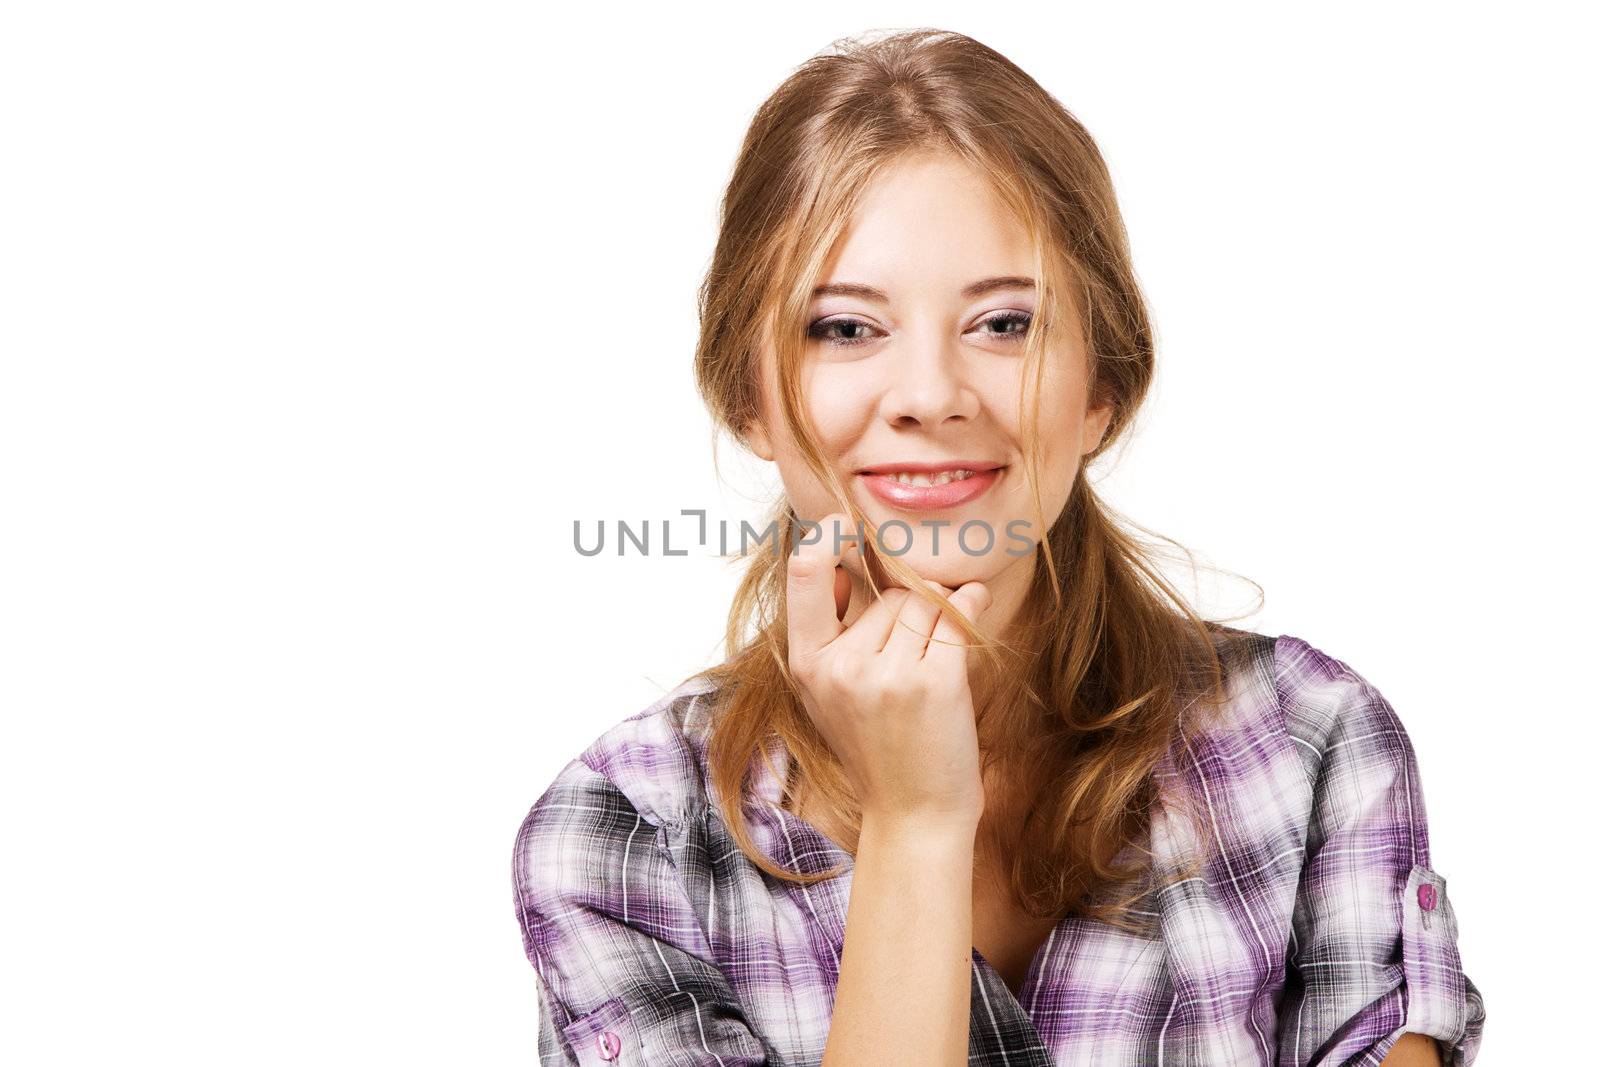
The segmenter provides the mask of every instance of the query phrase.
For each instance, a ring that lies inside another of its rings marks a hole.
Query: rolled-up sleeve
[[[613,781],[575,759],[533,806],[517,833],[513,863],[515,904],[526,953],[535,970],[540,1016],[538,1051],[543,1067],[659,1065],[746,1067],[768,1063],[764,1043],[753,1033],[726,975],[712,962],[710,947],[656,826],[646,820]]]
[[[1315,776],[1305,862],[1294,910],[1288,974],[1279,1019],[1279,1067],[1334,1067],[1338,1065],[1378,1065],[1406,1031],[1437,1038],[1445,1067],[1466,1067],[1476,1058],[1486,1017],[1481,991],[1464,972],[1459,952],[1457,919],[1445,878],[1431,866],[1426,812],[1414,749],[1396,712],[1371,684],[1342,666],[1331,691],[1338,694],[1336,714]]]

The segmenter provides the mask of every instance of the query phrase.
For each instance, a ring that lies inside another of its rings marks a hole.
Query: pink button
[[[601,1058],[608,1061],[616,1059],[620,1053],[621,1045],[621,1039],[615,1032],[607,1031],[596,1036],[599,1054]]]
[[[1424,883],[1418,886],[1418,902],[1423,911],[1430,911],[1435,908],[1437,901],[1437,892],[1435,886],[1429,883]]]

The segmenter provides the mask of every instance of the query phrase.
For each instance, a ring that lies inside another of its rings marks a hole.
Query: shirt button
[[[1430,911],[1435,908],[1437,901],[1437,890],[1431,883],[1424,883],[1418,886],[1418,903],[1422,910]]]
[[[621,1039],[615,1032],[607,1031],[598,1035],[596,1039],[600,1057],[608,1061],[616,1059],[620,1053],[621,1045]]]

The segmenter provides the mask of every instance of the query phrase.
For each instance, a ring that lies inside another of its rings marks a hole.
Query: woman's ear
[[[775,457],[770,440],[760,419],[752,419],[746,426],[744,432],[744,441],[753,453],[763,460],[771,462]]]
[[[1084,426],[1084,446],[1081,450],[1081,454],[1088,454],[1099,447],[1109,426],[1114,410],[1114,405],[1109,401],[1099,406],[1087,410]]]

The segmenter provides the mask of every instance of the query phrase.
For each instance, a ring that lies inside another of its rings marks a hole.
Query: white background
[[[0,24],[0,457],[4,851],[4,1051],[15,1064],[534,1063],[535,988],[511,907],[510,852],[520,818],[561,766],[599,733],[715,658],[734,571],[707,556],[583,559],[572,548],[572,521],[662,520],[690,507],[733,522],[756,515],[768,475],[727,447],[719,483],[691,376],[695,287],[710,257],[717,201],[750,114],[791,69],[833,39],[872,28],[934,25],[968,32],[1013,58],[1087,124],[1111,164],[1160,336],[1159,384],[1132,441],[1100,485],[1115,507],[1267,590],[1250,629],[1301,636],[1364,673],[1396,706],[1420,755],[1436,865],[1454,895],[1466,968],[1487,997],[1486,1066],[1553,1061],[1586,1029],[1593,774],[1595,269],[1592,48],[1575,6],[808,4],[782,8],[284,3],[8,6]],[[1253,592],[1233,582],[1221,607],[1249,607]]]

